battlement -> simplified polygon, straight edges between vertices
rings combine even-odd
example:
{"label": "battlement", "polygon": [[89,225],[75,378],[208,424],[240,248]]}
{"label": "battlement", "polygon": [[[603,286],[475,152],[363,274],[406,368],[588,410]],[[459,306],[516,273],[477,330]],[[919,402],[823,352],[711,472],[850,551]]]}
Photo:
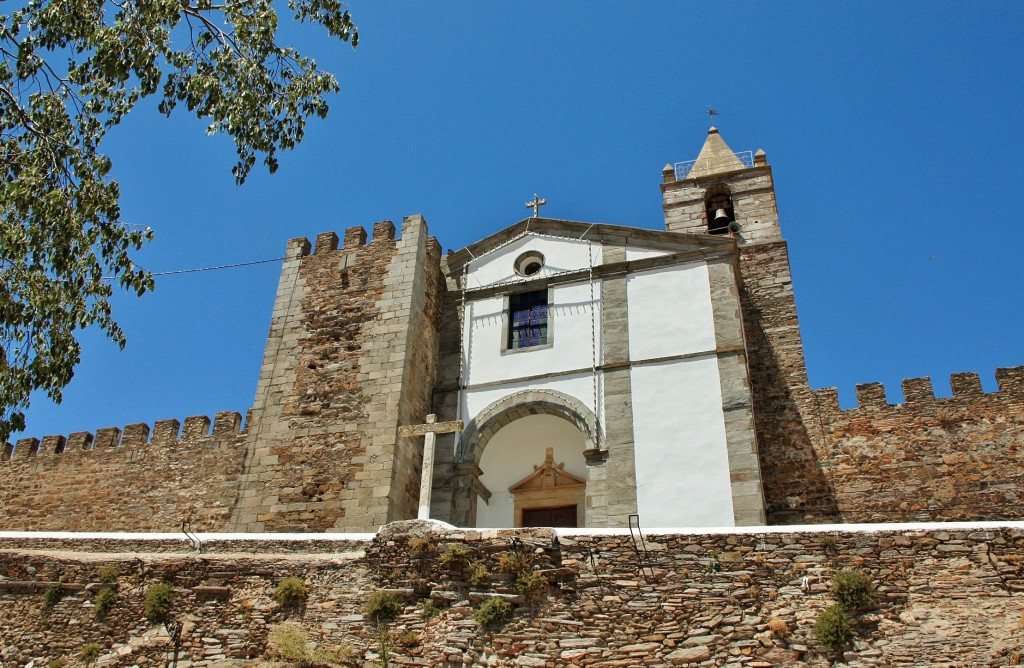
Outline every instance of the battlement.
{"label": "battlement", "polygon": [[[311,248],[313,255],[338,251],[356,251],[366,246],[378,245],[384,242],[396,241],[396,226],[391,220],[383,220],[372,225],[372,240],[367,244],[368,237],[367,230],[362,226],[354,226],[346,228],[341,239],[335,231],[320,232],[316,237],[315,242],[311,245],[308,239],[301,237],[290,240],[288,257],[309,257]],[[421,215],[404,217],[402,227],[402,234],[397,240],[405,236],[410,225],[424,224]],[[427,243],[430,255],[440,257],[441,245],[435,237],[429,237]]]}
{"label": "battlement", "polygon": [[990,393],[983,390],[979,375],[973,372],[955,373],[950,376],[951,397],[936,397],[930,377],[904,379],[901,384],[904,396],[903,403],[890,403],[887,399],[884,385],[879,383],[858,384],[855,389],[858,406],[846,409],[840,408],[838,393],[835,387],[813,390],[819,408],[830,413],[848,413],[856,411],[891,408],[914,409],[919,403],[922,407],[931,408],[964,400],[995,399],[1024,400],[1024,366],[997,368],[995,374],[999,391]]}
{"label": "battlement", "polygon": [[190,416],[185,419],[183,429],[180,420],[174,419],[156,421],[151,428],[147,423],[132,423],[122,427],[108,427],[97,429],[94,433],[86,431],[75,432],[68,435],[46,435],[42,440],[32,437],[17,439],[16,444],[4,443],[0,461],[5,461],[70,455],[89,450],[150,447],[194,447],[233,438],[247,434],[251,416],[251,408],[247,413],[243,425],[243,417],[237,412],[227,411],[217,413],[212,421],[207,415]]}

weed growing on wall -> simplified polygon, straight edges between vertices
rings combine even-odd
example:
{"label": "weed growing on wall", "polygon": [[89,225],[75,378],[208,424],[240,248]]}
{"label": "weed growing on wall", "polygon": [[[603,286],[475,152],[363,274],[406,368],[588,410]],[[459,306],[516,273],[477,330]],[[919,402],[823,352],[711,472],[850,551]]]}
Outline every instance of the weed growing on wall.
{"label": "weed growing on wall", "polygon": [[379,622],[392,619],[401,613],[402,605],[397,595],[392,592],[382,590],[378,590],[371,594],[365,606],[364,611],[367,616],[374,622]]}
{"label": "weed growing on wall", "polygon": [[419,557],[421,556],[425,556],[435,551],[434,543],[429,538],[422,536],[414,536],[408,540],[408,550],[410,555]]}
{"label": "weed growing on wall", "polygon": [[63,598],[65,594],[62,583],[57,582],[55,583],[51,583],[44,592],[44,607],[47,609],[51,609],[59,603]]}
{"label": "weed growing on wall", "polygon": [[98,618],[104,617],[112,608],[118,599],[118,594],[113,588],[103,588],[97,594],[95,600],[94,614]]}
{"label": "weed growing on wall", "polygon": [[97,576],[99,582],[107,584],[115,584],[117,581],[119,573],[115,567],[103,567],[98,570]]}
{"label": "weed growing on wall", "polygon": [[534,570],[520,574],[516,580],[515,587],[517,591],[531,601],[536,601],[546,593],[549,588],[549,584],[546,578]]}
{"label": "weed growing on wall", "polygon": [[431,619],[439,615],[443,612],[444,608],[438,605],[435,601],[428,599],[423,604],[421,610],[421,617],[426,620]]}
{"label": "weed growing on wall", "polygon": [[308,589],[305,583],[302,579],[295,577],[291,577],[281,580],[272,596],[275,601],[280,605],[284,607],[298,607],[304,604],[308,598],[309,594]]}
{"label": "weed growing on wall", "polygon": [[472,552],[470,548],[461,543],[454,543],[447,546],[439,558],[439,562],[442,567],[454,570],[463,570],[467,568],[472,559]]}
{"label": "weed growing on wall", "polygon": [[481,603],[474,614],[474,620],[482,626],[487,626],[496,627],[506,624],[512,617],[512,606],[507,600],[495,597],[486,600]]}
{"label": "weed growing on wall", "polygon": [[838,572],[833,577],[831,587],[831,593],[833,597],[842,607],[851,612],[855,612],[868,606],[871,602],[874,588],[869,576],[862,571],[846,569]]}
{"label": "weed growing on wall", "polygon": [[102,648],[98,643],[92,642],[85,645],[79,650],[78,655],[79,660],[87,664],[92,664],[99,658]]}
{"label": "weed growing on wall", "polygon": [[489,582],[488,573],[486,565],[483,561],[475,560],[469,566],[467,570],[467,578],[472,585],[478,587],[483,587]]}
{"label": "weed growing on wall", "polygon": [[836,649],[845,644],[852,636],[852,622],[847,613],[841,605],[835,604],[824,610],[817,616],[813,630],[814,636],[823,647],[830,649]]}
{"label": "weed growing on wall", "polygon": [[290,623],[284,623],[272,627],[268,635],[268,649],[271,656],[303,666],[315,666],[325,664],[347,663],[353,659],[355,652],[348,646],[336,649],[331,649],[316,647],[310,640],[308,632],[298,624]]}
{"label": "weed growing on wall", "polygon": [[172,606],[174,595],[173,585],[169,583],[162,583],[151,586],[147,591],[145,596],[144,617],[151,622],[157,623],[165,621],[168,617]]}
{"label": "weed growing on wall", "polygon": [[774,636],[783,639],[789,634],[789,626],[785,621],[778,617],[769,617],[767,624],[770,630]]}
{"label": "weed growing on wall", "polygon": [[533,563],[532,555],[521,552],[513,551],[500,554],[498,568],[503,572],[513,574],[519,574],[529,569]]}

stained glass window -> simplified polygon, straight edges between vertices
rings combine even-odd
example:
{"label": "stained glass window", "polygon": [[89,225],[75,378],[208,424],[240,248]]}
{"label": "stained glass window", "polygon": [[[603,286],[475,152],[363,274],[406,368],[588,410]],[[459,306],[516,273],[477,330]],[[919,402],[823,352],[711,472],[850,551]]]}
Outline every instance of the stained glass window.
{"label": "stained glass window", "polygon": [[548,296],[547,289],[511,295],[509,300],[510,308],[508,345],[510,349],[524,348],[546,344],[548,340]]}

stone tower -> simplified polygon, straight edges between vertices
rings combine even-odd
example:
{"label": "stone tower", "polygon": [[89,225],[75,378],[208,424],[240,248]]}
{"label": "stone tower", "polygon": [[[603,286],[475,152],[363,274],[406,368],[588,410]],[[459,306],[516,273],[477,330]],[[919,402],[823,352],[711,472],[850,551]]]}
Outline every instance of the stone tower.
{"label": "stone tower", "polygon": [[341,249],[333,232],[319,235],[312,255],[306,239],[290,240],[276,299],[249,432],[241,482],[231,524],[232,531],[366,531],[391,521],[415,517],[422,443],[397,436],[398,425],[421,421],[430,408],[430,392],[436,380],[439,316],[443,283],[439,268],[440,245],[428,235],[422,216],[406,217],[398,240],[390,220],[375,224],[371,243],[362,227],[347,228]]}
{"label": "stone tower", "polygon": [[738,245],[742,312],[768,524],[829,519],[836,514],[831,501],[834,497],[818,463],[814,443],[818,418],[814,395],[809,388],[790,271],[788,247],[780,231],[772,171],[764,152],[736,154],[713,126],[697,159],[664,168],[662,189],[666,228],[673,232],[735,236]]}

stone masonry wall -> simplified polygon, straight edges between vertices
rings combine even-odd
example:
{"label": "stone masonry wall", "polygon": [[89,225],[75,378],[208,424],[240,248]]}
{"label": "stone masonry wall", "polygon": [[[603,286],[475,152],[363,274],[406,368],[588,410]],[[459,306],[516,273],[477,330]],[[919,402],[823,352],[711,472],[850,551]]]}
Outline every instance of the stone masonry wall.
{"label": "stone masonry wall", "polygon": [[430,392],[436,375],[440,247],[427,237],[422,216],[406,218],[400,240],[390,220],[375,224],[370,244],[362,227],[348,228],[342,249],[334,232],[319,235],[312,256],[307,242],[289,256],[282,277],[260,380],[237,512],[230,523],[235,531],[294,531],[371,530],[396,517],[414,517],[418,490],[418,460],[423,447],[413,439],[399,445],[396,431],[401,420],[421,422],[429,409]]}
{"label": "stone masonry wall", "polygon": [[247,432],[240,431],[241,415],[233,412],[218,413],[210,433],[210,419],[204,415],[186,418],[183,431],[178,420],[157,421],[151,433],[147,424],[130,424],[123,429],[109,428],[63,436],[47,436],[41,442],[33,438],[20,439],[12,453],[8,444],[0,465],[0,530],[129,531],[178,531],[185,520],[196,531],[226,531],[235,498]]}
{"label": "stone masonry wall", "polygon": [[[814,391],[821,430],[821,463],[835,494],[829,502],[844,522],[886,522],[895,516],[903,520],[1024,519],[1024,366],[996,370],[999,392],[983,393],[977,373],[954,374],[951,378],[953,397],[935,398],[929,378],[903,380],[904,404],[888,405],[882,384],[866,384],[857,386],[858,409],[840,410],[835,388]],[[808,508],[816,504],[815,498],[801,499]]]}
{"label": "stone masonry wall", "polygon": [[[819,423],[814,397],[808,384],[786,243],[780,241],[740,247],[741,298],[748,363],[753,400],[753,410],[767,517],[769,524],[837,521],[833,487],[823,470]],[[887,521],[900,521],[896,515]]]}
{"label": "stone masonry wall", "polygon": [[[276,650],[269,632],[286,623],[305,632],[313,648],[334,653],[330,665],[379,666],[383,636],[392,666],[503,666],[623,668],[634,666],[830,666],[836,658],[855,666],[1004,666],[1019,663],[1023,651],[1024,525],[976,525],[886,526],[879,530],[768,531],[707,534],[654,534],[632,539],[629,534],[569,532],[559,536],[550,530],[458,531],[416,521],[387,526],[372,540],[237,541],[204,535],[203,553],[167,537],[151,540],[0,539],[0,659],[6,665],[84,665],[79,652],[90,642],[99,646],[98,667],[163,666],[176,656],[179,668],[265,666]],[[834,602],[829,590],[833,575],[844,568],[864,572],[875,588],[871,604],[854,616],[854,638],[837,652],[821,647],[812,631],[817,616]],[[143,617],[146,590],[166,581],[175,587],[169,627],[182,629],[177,646],[164,625],[149,622]],[[513,614],[507,623],[482,626],[472,618],[482,603],[495,597],[509,602]],[[394,618],[375,624],[365,608],[371,592],[393,593],[400,605]],[[288,576],[302,579],[309,595],[302,605],[281,605],[272,597],[279,583]],[[97,615],[95,605],[101,589],[113,587],[117,599],[105,614]],[[45,592],[59,587],[62,596],[47,607]],[[115,583],[101,583],[102,569],[114,569]],[[423,614],[429,600],[435,614]]]}

